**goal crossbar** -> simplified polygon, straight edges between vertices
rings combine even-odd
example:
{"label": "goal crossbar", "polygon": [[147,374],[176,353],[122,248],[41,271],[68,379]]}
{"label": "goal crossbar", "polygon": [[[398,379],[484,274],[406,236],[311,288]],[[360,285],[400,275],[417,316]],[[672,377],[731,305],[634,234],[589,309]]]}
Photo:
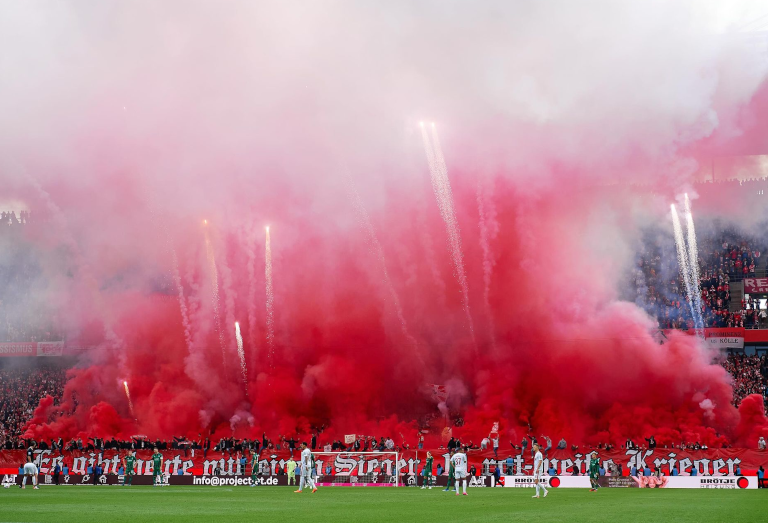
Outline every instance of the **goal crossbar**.
{"label": "goal crossbar", "polygon": [[399,474],[400,470],[399,455],[397,451],[366,452],[348,451],[336,451],[328,452],[323,451],[314,453],[318,486],[400,486]]}

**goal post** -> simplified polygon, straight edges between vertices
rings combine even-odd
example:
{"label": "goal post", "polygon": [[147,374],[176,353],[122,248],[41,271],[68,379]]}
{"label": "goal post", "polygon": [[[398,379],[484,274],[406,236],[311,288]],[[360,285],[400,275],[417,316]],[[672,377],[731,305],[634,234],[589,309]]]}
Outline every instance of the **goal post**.
{"label": "goal post", "polygon": [[399,453],[395,451],[371,452],[352,452],[313,452],[315,462],[316,482],[318,486],[383,486],[396,487],[401,485],[400,477],[402,465],[399,459]]}

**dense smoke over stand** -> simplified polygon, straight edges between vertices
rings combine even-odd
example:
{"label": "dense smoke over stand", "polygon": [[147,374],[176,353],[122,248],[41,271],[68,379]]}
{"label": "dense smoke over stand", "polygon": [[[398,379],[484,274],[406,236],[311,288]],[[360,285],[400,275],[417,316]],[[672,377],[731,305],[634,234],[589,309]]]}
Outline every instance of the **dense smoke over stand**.
{"label": "dense smoke over stand", "polygon": [[[27,430],[33,436],[228,435],[287,434],[325,425],[327,434],[411,435],[420,421],[439,412],[429,384],[446,384],[449,394],[443,410],[462,414],[466,424],[453,432],[478,440],[499,420],[504,437],[519,440],[528,429],[585,443],[656,434],[658,441],[747,442],[768,425],[753,396],[733,409],[728,375],[693,335],[672,334],[663,346],[654,341],[654,321],[635,305],[617,299],[643,226],[671,227],[669,207],[687,192],[712,154],[736,154],[742,144],[765,146],[766,52],[738,32],[738,20],[752,5],[721,7],[718,2],[596,2],[588,11],[573,2],[309,2],[26,2],[0,6],[0,114],[0,174],[6,197],[48,218],[25,233],[24,244],[40,256],[41,282],[30,300],[50,307],[69,346],[87,347],[69,378],[62,406],[44,398]],[[437,122],[460,237],[468,296],[452,260],[451,245],[431,185],[418,122]],[[695,217],[712,211],[692,200]],[[270,271],[264,265],[269,225]],[[640,197],[630,183],[652,189]]]}

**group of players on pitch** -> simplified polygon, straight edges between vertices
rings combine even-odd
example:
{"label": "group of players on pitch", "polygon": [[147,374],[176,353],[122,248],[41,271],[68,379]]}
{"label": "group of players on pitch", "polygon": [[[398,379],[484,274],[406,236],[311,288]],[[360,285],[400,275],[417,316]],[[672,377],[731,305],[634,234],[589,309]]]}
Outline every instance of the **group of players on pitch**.
{"label": "group of players on pitch", "polygon": [[[467,446],[459,450],[451,449],[449,462],[448,483],[444,491],[450,491],[455,481],[455,493],[459,495],[460,480],[463,491],[463,495],[467,497]],[[316,461],[306,442],[302,442],[300,459],[301,471],[299,488],[294,493],[301,493],[305,486],[311,488],[313,493],[317,491],[316,479]],[[534,466],[533,476],[536,493],[532,498],[539,498],[541,490],[546,498],[549,492],[544,485],[544,472],[543,463],[544,459],[538,444],[533,444]],[[162,486],[169,484],[163,481],[163,466],[164,458],[156,446],[152,455],[153,467],[153,485]],[[124,486],[132,485],[136,462],[135,451],[131,451],[121,460],[124,467]],[[37,480],[38,470],[30,452],[26,463],[23,468],[24,476],[21,488],[24,489],[28,478],[33,482],[34,489],[38,489]],[[599,476],[600,462],[597,452],[593,452],[589,464],[589,472],[591,487],[590,491],[595,492],[599,487],[598,480]],[[428,451],[426,461],[423,471],[423,480],[422,489],[431,489],[435,479],[432,473],[433,455]],[[251,466],[252,470],[251,483],[252,488],[258,483],[258,454],[252,450]]]}
{"label": "group of players on pitch", "polygon": [[[448,476],[448,483],[444,491],[450,491],[455,481],[455,490],[457,497],[459,493],[459,481],[462,480],[463,495],[467,496],[467,446],[459,451],[451,448],[450,453]],[[531,498],[540,498],[541,491],[543,491],[543,497],[547,497],[548,493],[544,479],[544,459],[538,444],[533,444],[534,456],[534,468],[533,475],[536,494]],[[599,487],[598,483],[600,462],[597,452],[593,452],[589,464],[589,472],[591,487],[589,492],[595,492]],[[422,489],[431,489],[435,479],[432,473],[433,455],[428,451],[426,461],[423,471],[423,480]]]}
{"label": "group of players on pitch", "polygon": [[[456,496],[460,495],[459,489],[460,481],[462,482],[463,490],[463,495],[467,497],[467,479],[468,475],[467,466],[467,446],[459,450],[451,449],[450,452],[448,479],[448,483],[444,491],[449,491],[455,485]],[[423,471],[423,482],[422,489],[431,489],[435,478],[432,473],[433,461],[433,455],[428,451],[426,461]]]}

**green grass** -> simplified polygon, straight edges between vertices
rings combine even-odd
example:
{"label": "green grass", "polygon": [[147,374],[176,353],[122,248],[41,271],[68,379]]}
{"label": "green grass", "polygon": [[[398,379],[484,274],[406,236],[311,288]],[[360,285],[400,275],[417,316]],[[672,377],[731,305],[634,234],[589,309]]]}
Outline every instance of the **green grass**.
{"label": "green grass", "polygon": [[669,490],[603,489],[596,493],[578,489],[552,489],[547,499],[532,499],[533,489],[483,488],[470,489],[468,497],[459,497],[438,489],[426,490],[411,488],[322,488],[316,493],[294,494],[291,487],[206,487],[202,486],[140,487],[115,487],[43,486],[40,490],[0,489],[0,522],[76,522],[135,523],[141,521],[159,521],[164,523],[225,521],[229,522],[289,523],[304,521],[315,523],[374,522],[516,522],[636,522],[768,522],[768,490]]}

